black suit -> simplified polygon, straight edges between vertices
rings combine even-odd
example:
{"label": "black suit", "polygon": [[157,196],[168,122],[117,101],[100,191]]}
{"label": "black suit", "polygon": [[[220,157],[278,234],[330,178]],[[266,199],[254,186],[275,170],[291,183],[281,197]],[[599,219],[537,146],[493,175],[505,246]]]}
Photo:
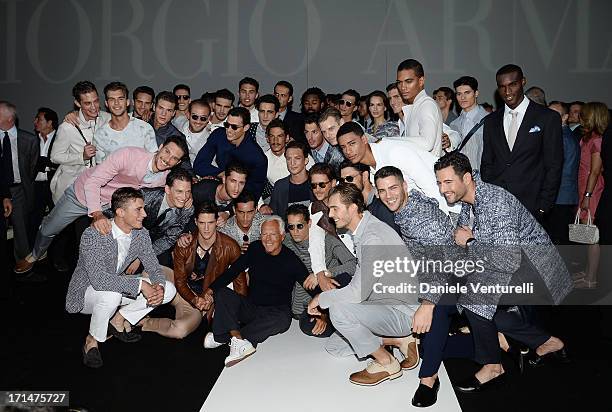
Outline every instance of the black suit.
{"label": "black suit", "polygon": [[283,121],[287,127],[289,135],[295,140],[304,142],[305,143],[307,142],[304,133],[304,119],[302,114],[293,111],[288,108]]}
{"label": "black suit", "polygon": [[563,159],[563,147],[561,121],[558,113],[530,101],[518,131],[513,150],[509,149],[503,125],[504,107],[486,117],[484,124],[483,141],[483,151],[481,161],[481,172],[482,180],[502,187],[517,197],[528,210],[537,218],[541,218],[539,210],[549,211],[555,202],[561,178]]}
{"label": "black suit", "polygon": [[29,225],[29,216],[33,209],[35,200],[34,185],[34,181],[37,173],[36,168],[40,152],[40,146],[37,137],[26,131],[19,129],[17,131],[17,143],[18,165],[21,182],[20,184],[11,184],[14,182],[9,182],[13,205],[13,212],[11,216],[11,220],[13,225],[15,259],[24,259],[31,250],[31,246],[28,241]]}

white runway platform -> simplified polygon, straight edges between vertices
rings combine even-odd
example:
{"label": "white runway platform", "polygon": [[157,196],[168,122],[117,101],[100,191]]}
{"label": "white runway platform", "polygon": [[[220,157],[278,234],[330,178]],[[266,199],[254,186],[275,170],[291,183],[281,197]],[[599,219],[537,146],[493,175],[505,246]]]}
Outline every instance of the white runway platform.
{"label": "white runway platform", "polygon": [[372,387],[363,387],[352,384],[347,380],[350,373],[365,368],[366,362],[359,362],[355,357],[339,358],[332,357],[322,348],[325,340],[306,336],[301,333],[297,321],[293,321],[289,332],[270,338],[258,346],[256,353],[236,366],[224,369],[201,409],[202,412],[232,412],[236,411],[261,412],[363,412],[420,410],[452,412],[461,410],[445,369],[442,364],[439,374],[441,384],[437,404],[428,408],[414,408],[410,403],[418,384],[418,368],[404,372],[403,377]]}

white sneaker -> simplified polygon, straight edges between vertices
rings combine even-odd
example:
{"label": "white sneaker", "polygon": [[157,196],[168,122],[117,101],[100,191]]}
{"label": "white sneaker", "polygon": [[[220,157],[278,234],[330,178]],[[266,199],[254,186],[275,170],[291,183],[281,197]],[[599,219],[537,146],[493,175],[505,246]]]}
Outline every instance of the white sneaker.
{"label": "white sneaker", "polygon": [[223,345],[224,344],[215,341],[214,339],[214,335],[212,332],[208,332],[205,337],[204,342],[204,347],[207,349],[213,349]]}
{"label": "white sneaker", "polygon": [[232,336],[230,344],[230,351],[229,355],[225,358],[225,366],[230,367],[234,365],[243,360],[254,353],[256,350],[253,346],[248,340],[244,339],[239,339]]}

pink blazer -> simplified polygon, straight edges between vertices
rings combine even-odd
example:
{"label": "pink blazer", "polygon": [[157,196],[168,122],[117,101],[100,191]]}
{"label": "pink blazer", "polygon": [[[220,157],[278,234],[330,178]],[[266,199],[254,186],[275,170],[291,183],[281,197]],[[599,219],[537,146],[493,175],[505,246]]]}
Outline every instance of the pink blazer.
{"label": "pink blazer", "polygon": [[138,189],[145,187],[159,187],[164,186],[166,177],[169,171],[158,173],[153,181],[146,184],[143,179],[149,169],[149,164],[155,154],[138,147],[125,147],[114,152],[106,158],[104,162],[92,168],[87,169],[79,175],[74,184],[76,196],[80,203],[87,206],[89,215],[102,210],[102,205],[109,204],[113,193],[117,189],[123,187],[130,187]]}

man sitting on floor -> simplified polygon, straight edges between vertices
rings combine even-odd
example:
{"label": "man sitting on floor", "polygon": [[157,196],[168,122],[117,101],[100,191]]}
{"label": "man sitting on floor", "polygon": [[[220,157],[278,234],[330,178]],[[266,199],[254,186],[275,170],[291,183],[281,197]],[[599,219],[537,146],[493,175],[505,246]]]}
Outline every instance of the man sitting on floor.
{"label": "man sitting on floor", "polygon": [[304,289],[313,290],[319,285],[318,292],[333,289],[347,285],[355,272],[357,260],[340,240],[328,232],[324,233],[324,255],[326,271],[315,273],[312,269],[312,258],[309,252],[309,235],[312,223],[310,218],[310,214],[306,206],[300,204],[290,205],[287,211],[287,227],[291,236],[285,238],[283,243],[299,257],[310,272],[304,287],[296,283],[294,287],[292,299],[292,312],[299,320],[301,330],[306,334],[311,336],[328,337],[333,333],[334,329],[329,321],[328,314],[324,313],[319,317],[310,316],[306,310],[311,298],[310,294]]}
{"label": "man sitting on floor", "polygon": [[[303,284],[308,275],[308,271],[298,257],[282,243],[285,236],[285,223],[279,216],[267,216],[261,227],[261,240],[250,245],[246,253],[239,258],[227,271],[211,284],[204,297],[207,302],[215,304],[215,320],[212,326],[212,336],[206,336],[205,343],[207,348],[214,348],[230,341],[230,354],[225,360],[225,365],[229,367],[241,361],[255,352],[255,346],[271,336],[287,331],[291,323],[291,295],[295,282]],[[225,286],[248,268],[249,276],[249,293],[246,298]]]}
{"label": "man sitting on floor", "polygon": [[[212,203],[204,202],[198,208],[195,215],[195,221],[197,228],[190,243],[185,247],[177,246],[174,251],[174,271],[164,268],[168,279],[173,279],[178,292],[172,303],[176,311],[175,319],[159,318],[148,318],[143,321],[142,330],[156,332],[163,336],[181,339],[193,332],[201,323],[203,316],[206,316],[210,324],[214,308],[205,302],[203,293],[213,281],[238,259],[241,253],[240,248],[233,239],[217,231],[218,208]],[[247,290],[246,274],[242,272],[233,282],[234,291],[242,296],[246,296]]]}
{"label": "man sitting on floor", "polygon": [[[329,199],[330,217],[334,219],[338,228],[348,228],[353,234],[358,263],[356,271],[349,285],[343,288],[328,290],[314,297],[308,306],[308,313],[312,315],[321,315],[317,308],[328,309],[332,323],[344,341],[333,334],[328,343],[328,350],[340,355],[354,353],[360,358],[371,356],[375,359],[363,370],[350,375],[349,379],[353,384],[368,386],[376,385],[386,380],[400,377],[403,369],[412,369],[417,365],[418,359],[415,353],[408,350],[409,344],[414,341],[411,335],[412,318],[416,307],[391,296],[374,304],[361,304],[381,297],[372,296],[373,285],[377,278],[368,273],[362,273],[363,257],[367,249],[376,248],[384,256],[384,248],[397,250],[405,248],[403,241],[393,229],[367,212],[361,191],[353,184],[342,184],[333,189]],[[397,346],[405,357],[401,365],[396,358],[385,349],[385,345]],[[332,350],[331,345],[335,345],[336,350]]]}
{"label": "man sitting on floor", "polygon": [[[141,226],[145,216],[143,196],[138,190],[128,187],[118,189],[112,194],[111,207],[116,216],[111,222],[111,230],[109,234],[103,234],[92,227],[86,229],[81,239],[78,263],[69,285],[66,300],[66,310],[70,313],[78,313],[91,314],[90,329],[83,348],[83,362],[87,367],[97,368],[103,365],[102,358],[98,348],[99,342],[105,342],[109,333],[124,342],[136,342],[140,337],[124,330],[124,320],[134,325],[155,307],[170,302],[176,293],[174,285],[166,280],[154,253],[148,231]],[[137,257],[143,263],[147,276],[142,277],[126,275],[125,271],[128,265]]]}

